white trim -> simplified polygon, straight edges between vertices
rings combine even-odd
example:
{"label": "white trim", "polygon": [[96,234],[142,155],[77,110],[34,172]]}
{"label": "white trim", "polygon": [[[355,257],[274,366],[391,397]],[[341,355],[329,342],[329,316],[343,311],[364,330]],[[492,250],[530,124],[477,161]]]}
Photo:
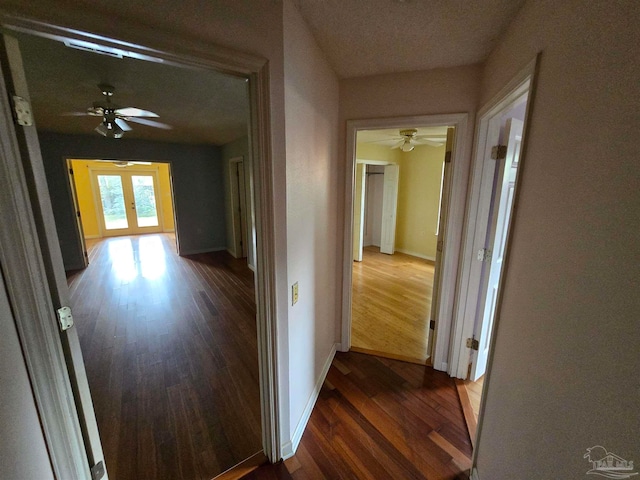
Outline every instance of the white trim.
{"label": "white trim", "polygon": [[84,238],[85,240],[92,239],[96,239],[103,238],[102,236],[98,235],[85,235]]}
{"label": "white trim", "polygon": [[379,160],[357,159],[356,158],[356,163],[359,164],[376,165],[383,166],[390,165],[394,165],[398,162]]}
{"label": "white trim", "polygon": [[[27,127],[14,127],[12,107],[9,103],[8,88],[3,77],[11,72],[1,72],[0,81],[0,189],[4,194],[0,196],[0,216],[11,228],[0,228],[0,264],[20,341],[53,470],[56,478],[72,480],[90,478],[87,454],[70,382],[53,303],[36,220],[33,201],[29,190],[16,128],[24,140],[26,133],[33,135],[35,129]],[[43,174],[43,168],[35,174]]]}
{"label": "white trim", "polygon": [[347,121],[346,144],[345,205],[343,258],[342,325],[340,343],[341,351],[349,350],[351,343],[351,295],[353,254],[352,253],[354,177],[356,161],[356,135],[359,130],[399,128],[418,126],[453,126],[457,129],[452,153],[451,188],[445,238],[440,294],[440,308],[437,316],[438,322],[433,358],[433,367],[438,370],[446,370],[447,364],[446,351],[449,347],[454,298],[457,279],[459,246],[462,234],[462,226],[467,188],[466,179],[469,165],[468,138],[468,113],[415,116]]}
{"label": "white trim", "polygon": [[200,254],[203,253],[217,252],[222,251],[228,251],[228,250],[225,245],[221,247],[210,247],[202,248],[198,249],[184,250],[180,252],[180,256]]}
{"label": "white trim", "polygon": [[163,229],[163,233],[171,233],[175,232],[175,228],[172,228],[168,229]]}
{"label": "white trim", "polygon": [[[250,105],[250,145],[255,208],[257,328],[260,384],[262,436],[264,453],[272,463],[280,459],[280,414],[278,384],[277,317],[275,286],[275,252],[273,166],[272,160],[269,65],[266,59],[193,39],[179,38],[168,32],[125,21],[120,22],[120,31],[128,41],[82,31],[83,26],[70,21],[68,28],[51,25],[46,18],[35,18],[28,8],[21,6],[13,9],[15,15],[0,9],[0,23],[4,27],[57,40],[75,39],[162,60],[168,64],[214,70],[247,79]],[[87,458],[82,439],[78,440],[78,420],[62,352],[59,346],[59,336],[56,330],[54,336],[30,336],[21,331],[21,338],[47,443],[59,479],[89,478]],[[12,241],[2,242],[4,233],[0,233],[0,252],[11,253],[8,263],[13,264],[27,256],[30,265],[42,265],[43,260],[48,264],[51,256],[60,257],[58,264],[62,268],[59,248],[43,253],[37,247],[38,233],[34,230],[30,203],[37,200],[29,197],[24,178],[20,165],[20,158],[6,88],[2,82],[0,86],[0,111],[3,126],[0,130],[0,150],[12,149],[1,157],[11,168],[0,180],[3,190],[13,194],[0,196],[0,208],[5,203],[10,212],[21,208],[19,214],[2,218],[17,218],[16,228],[3,230]],[[18,316],[28,330],[55,329],[50,303],[46,285],[36,285],[37,278],[31,277],[30,281],[13,290],[8,286],[12,299],[31,311],[41,308],[40,315],[25,312]],[[45,222],[54,225],[50,204],[41,212]],[[58,19],[70,19],[71,8],[57,10]],[[56,244],[55,231],[50,229],[46,235]],[[41,358],[51,355],[50,359],[33,363],[30,358]],[[26,243],[30,249],[23,258],[21,249]],[[60,373],[51,371],[60,366]],[[0,170],[6,163],[0,160]]]}
{"label": "white trim", "polygon": [[478,473],[477,468],[474,467],[471,472],[471,480],[480,480],[480,477]]}
{"label": "white trim", "polygon": [[302,415],[293,433],[291,440],[283,445],[283,461],[294,455],[298,447],[319,395],[336,353],[338,344],[334,343],[325,362],[309,399],[306,405]]}
{"label": "white trim", "polygon": [[396,248],[396,251],[401,253],[419,258],[435,262],[436,258],[433,256],[429,256],[419,253],[411,251],[404,249],[400,249]]}
{"label": "white trim", "polygon": [[[485,158],[490,155],[492,145],[488,141],[489,136],[497,138],[500,126],[491,121],[508,108],[528,91],[535,71],[536,61],[530,63],[513,79],[487,104],[479,111],[477,123],[469,184],[469,200],[465,218],[462,248],[460,259],[460,271],[457,291],[456,304],[454,310],[448,374],[461,379],[467,378],[470,351],[466,346],[466,339],[473,336],[475,318],[478,302],[478,292],[482,270],[482,264],[476,260],[477,248],[483,248],[488,219],[489,207],[481,202],[482,185],[487,182],[493,182],[493,178],[488,178],[484,170]],[[482,246],[478,247],[480,241]]]}

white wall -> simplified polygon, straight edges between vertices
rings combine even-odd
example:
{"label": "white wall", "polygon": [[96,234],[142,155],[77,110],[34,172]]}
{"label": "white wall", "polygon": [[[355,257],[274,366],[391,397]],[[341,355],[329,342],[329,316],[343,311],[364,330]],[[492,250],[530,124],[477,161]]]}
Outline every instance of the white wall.
{"label": "white wall", "polygon": [[481,99],[484,104],[540,50],[542,55],[530,126],[527,135],[502,301],[498,314],[494,350],[477,450],[478,473],[482,480],[514,478],[584,478],[591,465],[582,457],[588,447],[598,445],[640,465],[640,384],[639,380],[640,310],[639,295],[640,165],[638,100],[640,96],[640,64],[638,60],[640,1],[596,2],[590,0],[540,1],[527,2],[490,56],[485,68]]}
{"label": "white wall", "polygon": [[[345,79],[340,80],[340,118],[339,169],[340,173],[338,195],[341,214],[338,229],[339,238],[344,239],[344,185],[347,168],[351,168],[351,159],[346,158],[346,143],[345,136],[347,120],[420,115],[432,115],[448,113],[469,113],[469,124],[467,142],[471,146],[475,118],[481,80],[481,68],[478,64],[470,66],[404,73]],[[464,219],[462,214],[456,219],[458,230],[449,234],[460,236]],[[456,265],[458,261],[459,249],[447,253]],[[448,354],[448,345],[445,345],[443,352],[445,359]],[[468,171],[466,177],[462,181],[465,185],[468,180]],[[464,160],[467,164],[470,160],[468,155]]]}
{"label": "white wall", "polygon": [[322,374],[338,335],[340,303],[337,279],[341,268],[342,237],[338,236],[341,216],[336,193],[340,188],[338,181],[337,143],[338,127],[338,81],[292,1],[286,0],[284,4],[285,103],[286,123],[287,187],[287,241],[289,285],[299,282],[299,302],[289,308],[289,349],[290,415],[291,435],[296,437],[302,433],[308,407],[315,397],[323,379]]}
{"label": "white wall", "polygon": [[0,336],[0,479],[50,479],[54,478],[30,383],[13,316],[8,301],[3,280],[0,275],[0,328],[2,332]]}

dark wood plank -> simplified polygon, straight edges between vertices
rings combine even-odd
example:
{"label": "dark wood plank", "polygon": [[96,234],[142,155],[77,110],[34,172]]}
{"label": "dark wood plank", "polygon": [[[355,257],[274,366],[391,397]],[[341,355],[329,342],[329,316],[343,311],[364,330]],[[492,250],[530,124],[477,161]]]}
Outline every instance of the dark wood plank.
{"label": "dark wood plank", "polygon": [[296,455],[282,464],[263,466],[243,478],[250,480],[265,479],[386,479],[468,480],[472,451],[454,381],[445,374],[428,367],[352,352],[337,354],[318,399]]}
{"label": "dark wood plank", "polygon": [[226,251],[178,258],[173,235],[162,234],[113,238],[89,242],[89,268],[68,274],[73,309],[110,477],[118,480],[139,479],[210,479],[262,450],[261,439],[256,326],[253,275],[244,261],[233,259]]}

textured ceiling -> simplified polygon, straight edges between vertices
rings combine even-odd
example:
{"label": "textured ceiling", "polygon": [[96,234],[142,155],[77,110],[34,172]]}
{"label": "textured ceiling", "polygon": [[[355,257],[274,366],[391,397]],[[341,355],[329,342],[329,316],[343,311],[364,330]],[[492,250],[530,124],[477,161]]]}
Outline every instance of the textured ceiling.
{"label": "textured ceiling", "polygon": [[339,77],[344,78],[395,72],[414,71],[473,64],[482,62],[490,52],[496,41],[525,0],[296,0],[299,10],[311,29],[320,47],[325,53]]}
{"label": "textured ceiling", "polygon": [[63,133],[96,134],[93,129],[101,122],[99,117],[61,116],[66,112],[83,112],[95,102],[105,100],[97,86],[100,83],[109,83],[116,88],[112,101],[120,107],[131,106],[155,112],[160,116],[156,120],[173,126],[170,131],[129,122],[133,130],[125,133],[124,137],[182,143],[221,145],[247,135],[248,106],[247,85],[244,80],[207,70],[189,69],[128,58],[120,59],[70,48],[59,42],[32,36],[12,33],[20,42],[37,128]]}

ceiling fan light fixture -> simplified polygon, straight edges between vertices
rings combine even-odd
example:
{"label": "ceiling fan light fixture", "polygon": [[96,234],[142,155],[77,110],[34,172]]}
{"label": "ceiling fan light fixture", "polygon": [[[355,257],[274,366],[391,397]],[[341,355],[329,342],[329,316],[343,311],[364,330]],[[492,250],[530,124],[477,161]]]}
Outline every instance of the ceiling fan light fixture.
{"label": "ceiling fan light fixture", "polygon": [[113,121],[106,119],[97,127],[96,127],[95,131],[108,138],[120,138],[124,135],[124,130]]}
{"label": "ceiling fan light fixture", "polygon": [[413,145],[409,139],[405,139],[405,140],[401,147],[400,147],[403,152],[409,152],[413,150],[414,150],[415,146]]}

